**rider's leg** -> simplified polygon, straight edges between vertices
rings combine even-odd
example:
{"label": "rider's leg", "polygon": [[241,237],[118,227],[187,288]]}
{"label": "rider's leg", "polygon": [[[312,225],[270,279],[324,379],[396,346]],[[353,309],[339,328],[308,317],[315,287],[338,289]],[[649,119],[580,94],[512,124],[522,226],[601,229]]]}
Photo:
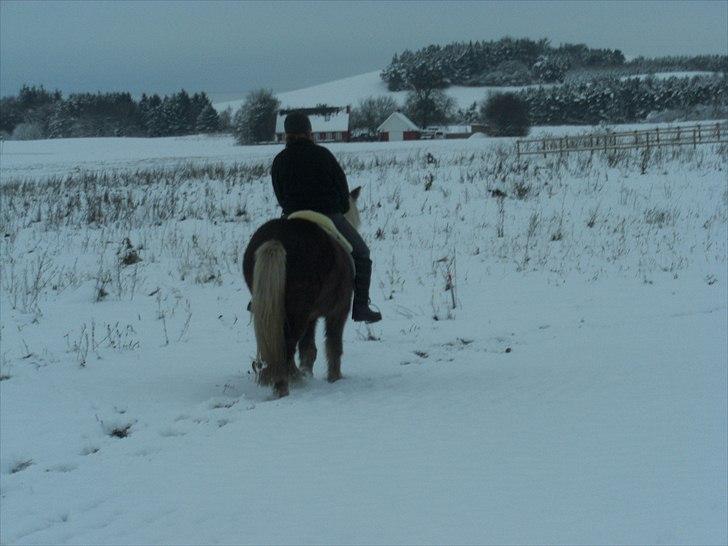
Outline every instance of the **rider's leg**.
{"label": "rider's leg", "polygon": [[354,298],[352,312],[352,318],[356,321],[376,322],[381,320],[381,314],[369,308],[369,291],[371,279],[372,263],[368,246],[356,230],[346,219],[342,214],[335,214],[329,216],[337,228],[353,247],[352,256],[355,264],[356,272],[354,283]]}

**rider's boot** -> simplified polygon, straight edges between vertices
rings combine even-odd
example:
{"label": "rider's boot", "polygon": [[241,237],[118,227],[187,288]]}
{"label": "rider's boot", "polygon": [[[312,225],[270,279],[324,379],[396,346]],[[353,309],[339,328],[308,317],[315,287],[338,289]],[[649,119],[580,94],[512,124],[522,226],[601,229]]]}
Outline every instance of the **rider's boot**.
{"label": "rider's boot", "polygon": [[354,297],[352,309],[352,320],[359,322],[373,323],[380,321],[382,317],[381,313],[370,308],[369,303],[369,291],[371,276],[371,260],[361,260],[356,266],[356,275],[354,281]]}

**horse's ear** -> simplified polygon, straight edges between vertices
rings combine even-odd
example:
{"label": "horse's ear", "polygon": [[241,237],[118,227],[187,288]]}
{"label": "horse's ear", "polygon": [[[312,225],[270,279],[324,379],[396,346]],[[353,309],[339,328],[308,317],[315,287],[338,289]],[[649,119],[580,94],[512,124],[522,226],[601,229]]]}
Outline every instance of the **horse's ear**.
{"label": "horse's ear", "polygon": [[358,186],[350,192],[350,197],[355,201],[359,198],[361,190],[361,186]]}

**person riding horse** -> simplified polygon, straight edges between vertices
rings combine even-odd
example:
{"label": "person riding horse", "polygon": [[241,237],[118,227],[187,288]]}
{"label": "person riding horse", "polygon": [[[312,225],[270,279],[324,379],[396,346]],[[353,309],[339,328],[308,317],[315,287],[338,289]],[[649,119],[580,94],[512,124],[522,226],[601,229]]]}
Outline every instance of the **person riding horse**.
{"label": "person riding horse", "polygon": [[371,323],[381,320],[381,314],[369,307],[369,293],[372,265],[369,248],[359,234],[343,215],[349,210],[349,190],[345,173],[329,149],[313,143],[311,123],[307,115],[301,112],[291,112],[285,119],[286,146],[274,159],[271,170],[273,189],[285,216],[301,210],[311,210],[325,215],[331,219],[338,230],[353,245],[352,255],[356,270],[352,314],[352,320]]}

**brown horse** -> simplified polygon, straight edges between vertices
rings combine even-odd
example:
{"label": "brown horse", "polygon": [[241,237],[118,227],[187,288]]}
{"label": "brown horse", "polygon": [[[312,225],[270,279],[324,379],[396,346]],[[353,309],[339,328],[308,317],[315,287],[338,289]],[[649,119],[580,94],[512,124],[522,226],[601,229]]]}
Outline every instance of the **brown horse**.
{"label": "brown horse", "polygon": [[[282,218],[269,221],[261,226],[253,235],[244,253],[243,272],[246,283],[252,294],[251,308],[257,347],[258,380],[260,384],[272,385],[279,398],[288,395],[288,381],[302,373],[311,374],[317,354],[315,343],[315,331],[317,320],[324,317],[326,330],[326,352],[328,364],[328,381],[332,382],[341,378],[342,335],[351,307],[354,273],[351,258],[347,251],[318,225],[307,220]],[[346,217],[357,230],[360,222],[356,204],[361,187],[350,192],[350,207]],[[295,363],[294,358],[297,345],[300,359],[300,372]]]}

